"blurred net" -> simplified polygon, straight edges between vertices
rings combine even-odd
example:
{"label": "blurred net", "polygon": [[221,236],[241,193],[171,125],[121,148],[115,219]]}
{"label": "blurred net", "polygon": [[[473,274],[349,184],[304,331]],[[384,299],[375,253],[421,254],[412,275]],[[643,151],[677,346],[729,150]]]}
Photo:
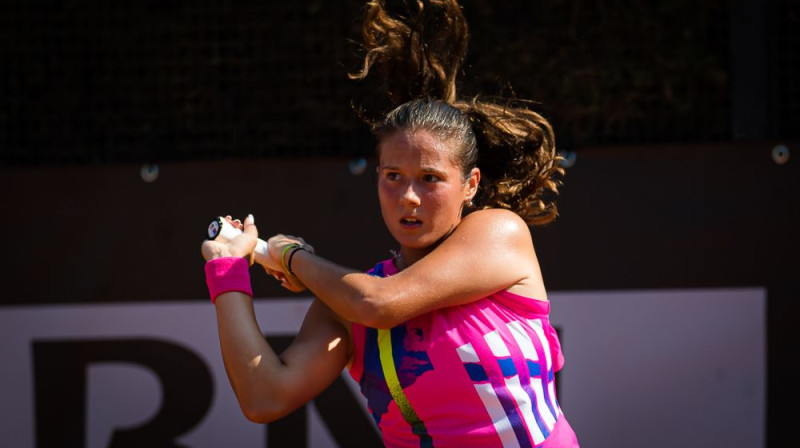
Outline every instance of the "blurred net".
{"label": "blurred net", "polygon": [[[104,1],[5,0],[0,6],[0,159],[2,165],[36,164],[148,162],[229,157],[350,156],[371,154],[372,141],[350,104],[379,94],[374,85],[350,82],[345,75],[359,66],[357,47],[362,0],[301,0],[294,2],[239,0],[224,2],[204,0],[136,0]],[[728,1],[722,0],[651,2],[645,0],[574,2],[559,0],[510,0],[502,2],[462,0],[472,34],[460,90],[461,95],[515,96],[536,101],[532,106],[553,121],[560,145],[632,144],[729,140],[730,114]],[[780,0],[771,59],[777,81],[771,111],[779,115],[780,135],[798,136],[797,0]]]}

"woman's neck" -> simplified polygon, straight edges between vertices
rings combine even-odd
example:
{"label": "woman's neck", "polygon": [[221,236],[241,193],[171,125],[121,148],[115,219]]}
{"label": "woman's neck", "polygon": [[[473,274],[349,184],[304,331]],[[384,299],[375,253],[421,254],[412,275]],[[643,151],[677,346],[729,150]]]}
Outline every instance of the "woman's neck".
{"label": "woman's neck", "polygon": [[437,247],[450,236],[457,226],[458,222],[441,238],[433,244],[427,247],[419,249],[415,248],[402,247],[398,252],[392,251],[394,255],[394,263],[398,271],[402,271],[420,260]]}

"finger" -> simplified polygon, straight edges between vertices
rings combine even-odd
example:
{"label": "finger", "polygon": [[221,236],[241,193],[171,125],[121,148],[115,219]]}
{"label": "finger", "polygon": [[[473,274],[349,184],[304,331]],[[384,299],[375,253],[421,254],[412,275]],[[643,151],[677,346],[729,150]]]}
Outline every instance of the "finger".
{"label": "finger", "polygon": [[240,229],[241,229],[241,221],[238,219],[233,219],[231,215],[226,215],[225,218],[226,222],[235,228]]}
{"label": "finger", "polygon": [[255,225],[254,215],[248,214],[244,221],[243,228],[244,233],[246,233],[256,237],[258,236],[258,231]]}
{"label": "finger", "polygon": [[286,279],[281,284],[283,287],[293,292],[299,292],[303,290],[304,288],[298,285],[297,284]]}
{"label": "finger", "polygon": [[313,254],[314,253],[315,253],[314,247],[305,241],[302,237],[298,237],[297,240],[299,240],[306,249]]}
{"label": "finger", "polygon": [[307,249],[312,253],[314,253],[314,249],[312,245],[308,244],[302,237],[290,236],[292,235],[286,235],[287,238],[294,240],[300,243]]}
{"label": "finger", "polygon": [[285,274],[281,271],[273,269],[270,268],[265,266],[264,268],[268,275],[269,275],[278,280],[280,280],[283,278],[285,278]]}

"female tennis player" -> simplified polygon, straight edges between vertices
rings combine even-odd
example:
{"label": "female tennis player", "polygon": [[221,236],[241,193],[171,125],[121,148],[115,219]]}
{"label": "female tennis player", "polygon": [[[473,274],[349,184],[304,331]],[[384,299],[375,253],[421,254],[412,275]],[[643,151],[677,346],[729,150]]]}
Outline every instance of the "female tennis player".
{"label": "female tennis player", "polygon": [[[254,315],[248,270],[258,235],[253,216],[233,224],[244,232],[229,242],[206,241],[202,247],[209,289],[217,312],[222,355],[232,385],[245,416],[256,422],[271,422],[312,400],[346,368],[359,384],[387,447],[578,447],[577,439],[559,404],[553,375],[565,364],[558,338],[549,320],[550,306],[528,225],[551,222],[557,213],[553,199],[560,170],[551,125],[542,117],[529,109],[455,99],[455,75],[463,55],[466,25],[456,1],[425,1],[416,21],[393,19],[378,0],[369,4],[365,29],[368,53],[361,77],[376,68],[385,73],[408,75],[400,90],[389,82],[390,96],[405,101],[373,126],[379,159],[377,190],[384,222],[398,244],[396,254],[365,273],[341,266],[317,254],[302,238],[283,235],[269,237],[269,260],[265,270],[292,291],[308,290],[316,296],[293,343],[279,355],[265,341]],[[436,30],[447,46],[411,45],[415,37],[431,36],[420,27]]]}

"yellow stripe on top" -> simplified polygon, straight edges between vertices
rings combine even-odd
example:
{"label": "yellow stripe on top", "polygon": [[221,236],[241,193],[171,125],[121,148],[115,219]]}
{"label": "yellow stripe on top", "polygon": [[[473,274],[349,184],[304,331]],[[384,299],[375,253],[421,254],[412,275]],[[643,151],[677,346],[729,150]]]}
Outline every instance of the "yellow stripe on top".
{"label": "yellow stripe on top", "polygon": [[426,429],[424,424],[420,419],[410,404],[403,390],[399,380],[393,356],[392,345],[391,331],[386,329],[378,329],[378,345],[381,365],[389,391],[406,422],[412,426],[412,430],[416,435],[420,437],[420,446],[424,448],[433,447],[432,440]]}

